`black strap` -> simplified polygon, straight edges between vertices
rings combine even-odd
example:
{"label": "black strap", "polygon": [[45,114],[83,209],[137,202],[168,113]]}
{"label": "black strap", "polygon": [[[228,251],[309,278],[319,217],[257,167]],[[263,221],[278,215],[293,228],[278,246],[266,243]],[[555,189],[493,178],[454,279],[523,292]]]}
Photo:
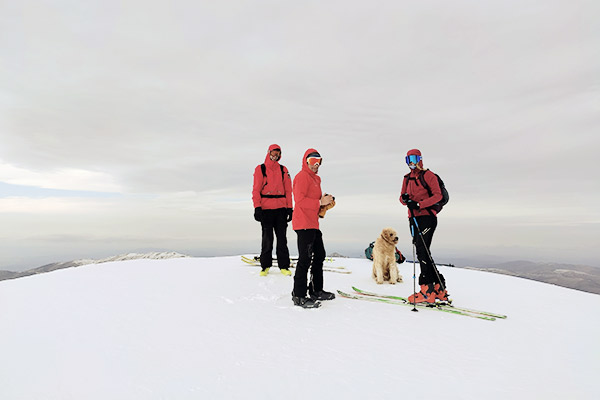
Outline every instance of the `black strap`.
{"label": "black strap", "polygon": [[424,176],[426,172],[426,171],[420,174],[419,175],[419,179],[421,182],[424,188],[427,190],[429,197],[433,196],[433,194],[430,187],[425,180]]}
{"label": "black strap", "polygon": [[[261,169],[264,179],[265,177],[265,182],[262,187],[261,190],[262,193],[262,191],[267,184],[266,177],[267,177],[266,172],[266,166],[263,162],[263,164],[261,164]],[[283,198],[287,196],[283,195],[265,195],[261,194],[261,198]],[[285,173],[284,170],[284,166],[280,164],[280,166],[282,177],[282,183],[283,181],[285,187],[284,177]]]}
{"label": "black strap", "polygon": [[[262,164],[261,165],[261,170],[264,177],[266,178],[266,167],[264,163]],[[280,167],[282,175],[282,181],[283,179],[285,174],[283,165],[280,164]]]}

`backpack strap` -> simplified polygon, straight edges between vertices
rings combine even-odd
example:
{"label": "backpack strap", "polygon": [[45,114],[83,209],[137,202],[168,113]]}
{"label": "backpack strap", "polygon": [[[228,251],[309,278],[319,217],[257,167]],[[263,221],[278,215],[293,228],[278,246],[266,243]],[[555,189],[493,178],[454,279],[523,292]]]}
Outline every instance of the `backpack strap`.
{"label": "backpack strap", "polygon": [[421,181],[421,183],[427,190],[429,194],[429,189],[427,185],[422,178],[423,173],[419,175],[418,178],[412,177],[411,178],[410,173],[404,176],[404,178],[406,182],[406,186],[407,188],[410,181],[414,181],[417,186],[419,186],[419,182]]}
{"label": "backpack strap", "polygon": [[[266,178],[266,166],[263,162],[263,164],[261,164],[261,170],[264,177]],[[284,166],[280,164],[280,166],[282,177],[282,181],[284,178],[285,173],[284,170]]]}
{"label": "backpack strap", "polygon": [[430,187],[427,183],[424,176],[427,171],[429,171],[430,170],[426,170],[418,176],[419,179],[424,188],[427,190],[429,196],[431,197],[433,194]]}
{"label": "backpack strap", "polygon": [[[264,180],[264,183],[261,189],[261,193],[267,183],[266,178],[267,177],[266,172],[266,166],[264,163],[260,165]],[[262,193],[261,196],[262,198]]]}
{"label": "backpack strap", "polygon": [[[421,174],[419,175],[419,179],[421,182],[424,188],[427,190],[429,197],[433,197],[433,193],[429,185],[426,181],[424,176],[426,172],[431,170],[428,169]],[[433,206],[429,207],[425,209],[429,212],[429,214],[434,216],[437,215],[433,212],[432,208]]]}

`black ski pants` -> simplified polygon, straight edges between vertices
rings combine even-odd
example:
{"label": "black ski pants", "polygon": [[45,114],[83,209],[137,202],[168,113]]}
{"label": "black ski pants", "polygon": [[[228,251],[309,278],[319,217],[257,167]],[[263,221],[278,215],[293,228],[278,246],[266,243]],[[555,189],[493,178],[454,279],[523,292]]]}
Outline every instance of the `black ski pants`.
{"label": "black ski pants", "polygon": [[[322,232],[317,229],[308,229],[304,230],[297,230],[299,259],[298,260],[294,277],[294,284],[293,295],[299,297],[307,297],[307,288],[310,295],[323,290],[323,265],[326,255],[322,237]],[[309,267],[311,275],[310,286],[308,285],[307,278]]]}
{"label": "black ski pants", "polygon": [[284,208],[271,210],[262,210],[261,224],[262,230],[262,240],[260,260],[262,270],[272,267],[272,255],[274,239],[274,232],[277,239],[276,252],[277,260],[279,268],[289,268],[290,264],[290,260],[286,234],[287,228],[287,210]]}
{"label": "black ski pants", "polygon": [[409,225],[413,239],[413,243],[416,248],[416,253],[420,266],[419,285],[442,282],[445,288],[445,278],[438,272],[430,252],[430,248],[435,230],[437,226],[437,217],[433,215],[416,216],[416,225],[413,217],[409,218]]}

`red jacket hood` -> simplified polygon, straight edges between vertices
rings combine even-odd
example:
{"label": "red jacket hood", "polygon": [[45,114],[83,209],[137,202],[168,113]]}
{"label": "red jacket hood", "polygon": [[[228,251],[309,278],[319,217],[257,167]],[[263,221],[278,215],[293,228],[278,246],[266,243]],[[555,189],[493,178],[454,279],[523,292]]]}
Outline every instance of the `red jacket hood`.
{"label": "red jacket hood", "polygon": [[320,200],[322,196],[321,187],[321,178],[309,168],[306,162],[307,155],[318,151],[310,147],[304,154],[302,158],[302,170],[295,176],[293,184],[293,192],[295,205],[292,220],[292,226],[294,230],[313,229],[319,229],[319,219],[318,215],[320,206]]}
{"label": "red jacket hood", "polygon": [[310,148],[306,150],[302,159],[302,170],[303,170],[311,174],[312,175],[316,175],[308,166],[307,162],[306,161],[309,154],[314,153],[318,153],[318,151],[316,149]]}
{"label": "red jacket hood", "polygon": [[[407,156],[414,155],[422,156],[420,150],[416,149],[412,149],[407,152]],[[418,164],[421,169],[423,169],[423,164],[422,159]]]}
{"label": "red jacket hood", "polygon": [[[270,168],[274,168],[274,164],[278,164],[278,161],[272,161],[270,158],[270,152],[275,149],[279,149],[281,152],[281,148],[280,146],[276,144],[273,144],[269,146],[265,159],[265,165]],[[279,161],[280,161],[282,157],[281,156]]]}

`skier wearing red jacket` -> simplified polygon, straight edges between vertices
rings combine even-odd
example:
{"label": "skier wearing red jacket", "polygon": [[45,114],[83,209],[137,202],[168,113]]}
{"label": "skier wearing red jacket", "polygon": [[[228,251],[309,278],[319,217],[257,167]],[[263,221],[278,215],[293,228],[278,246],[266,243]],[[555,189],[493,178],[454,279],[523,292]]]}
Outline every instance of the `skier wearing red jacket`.
{"label": "skier wearing red jacket", "polygon": [[[437,270],[430,253],[430,248],[434,232],[437,226],[437,211],[431,207],[443,199],[442,192],[436,175],[428,169],[424,169],[421,152],[417,149],[407,151],[406,162],[411,170],[409,174],[405,175],[402,187],[400,202],[408,207],[409,223],[421,271],[419,277],[420,292],[408,297],[410,303],[418,303],[423,302],[434,303],[436,299],[443,300],[448,300],[448,296],[444,277]],[[429,190],[424,186],[423,182],[428,186]]]}
{"label": "skier wearing red jacket", "polygon": [[262,232],[262,240],[260,260],[261,266],[260,276],[266,276],[272,264],[272,254],[274,237],[273,231],[277,239],[276,253],[278,265],[282,273],[286,275],[291,275],[289,253],[286,236],[287,226],[292,217],[292,189],[291,180],[287,168],[279,163],[281,156],[281,147],[275,143],[269,147],[264,164],[255,167],[252,197],[255,210],[254,215],[255,220],[261,222]]}
{"label": "skier wearing red jacket", "polygon": [[[321,179],[318,175],[319,168],[322,163],[322,158],[318,151],[311,148],[306,151],[302,159],[302,170],[295,176],[293,184],[293,191],[295,207],[293,212],[292,225],[298,236],[298,247],[299,257],[294,277],[294,285],[292,296],[293,304],[306,308],[315,308],[320,306],[319,300],[330,300],[335,298],[334,294],[323,290],[323,265],[326,255],[321,231],[319,229],[319,211],[321,206],[326,206],[333,202],[333,196],[327,194],[323,195],[321,189]],[[307,275],[310,267],[311,274],[310,286],[307,281]],[[311,296],[307,298],[307,290]]]}

